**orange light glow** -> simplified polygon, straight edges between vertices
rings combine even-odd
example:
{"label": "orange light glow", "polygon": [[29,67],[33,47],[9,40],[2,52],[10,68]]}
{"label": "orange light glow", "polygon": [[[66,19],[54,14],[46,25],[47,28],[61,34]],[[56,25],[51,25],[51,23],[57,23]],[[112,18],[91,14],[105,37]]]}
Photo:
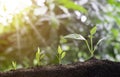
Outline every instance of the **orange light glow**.
{"label": "orange light glow", "polygon": [[0,24],[4,24],[2,25],[5,26],[11,22],[13,17],[13,15],[17,14],[18,13],[22,10],[32,5],[32,4],[31,0],[0,0]]}

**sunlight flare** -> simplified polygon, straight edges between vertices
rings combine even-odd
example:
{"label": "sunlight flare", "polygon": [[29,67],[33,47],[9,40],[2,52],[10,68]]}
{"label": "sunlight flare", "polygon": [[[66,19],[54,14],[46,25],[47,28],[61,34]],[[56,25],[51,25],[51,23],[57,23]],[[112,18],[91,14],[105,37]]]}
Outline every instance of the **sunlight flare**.
{"label": "sunlight flare", "polygon": [[5,26],[9,24],[11,22],[12,22],[13,15],[20,13],[20,11],[21,11],[28,7],[32,5],[32,4],[31,0],[0,0],[0,24],[3,24]]}

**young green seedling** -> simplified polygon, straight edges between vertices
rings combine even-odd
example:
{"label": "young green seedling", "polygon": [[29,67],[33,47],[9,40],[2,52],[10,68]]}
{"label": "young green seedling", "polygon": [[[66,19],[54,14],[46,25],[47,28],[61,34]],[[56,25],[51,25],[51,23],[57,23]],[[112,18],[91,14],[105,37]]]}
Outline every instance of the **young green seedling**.
{"label": "young green seedling", "polygon": [[17,65],[15,61],[14,61],[12,61],[12,66],[15,71],[17,67]]}
{"label": "young green seedling", "polygon": [[37,65],[42,65],[41,61],[44,57],[45,55],[42,53],[41,52],[39,47],[36,53],[35,59],[34,60],[34,64]]}
{"label": "young green seedling", "polygon": [[57,50],[58,54],[57,56],[59,64],[61,64],[62,59],[65,57],[66,53],[66,52],[63,51],[59,45],[58,48],[58,52]]}
{"label": "young green seedling", "polygon": [[100,39],[94,47],[93,46],[93,37],[96,32],[97,28],[96,26],[94,27],[90,30],[89,40],[90,38],[90,43],[89,45],[88,40],[85,39],[82,35],[78,34],[70,34],[66,36],[65,37],[65,38],[69,38],[78,40],[82,40],[85,41],[86,44],[91,55],[92,58],[94,55],[95,49],[96,51],[97,45],[104,39]]}

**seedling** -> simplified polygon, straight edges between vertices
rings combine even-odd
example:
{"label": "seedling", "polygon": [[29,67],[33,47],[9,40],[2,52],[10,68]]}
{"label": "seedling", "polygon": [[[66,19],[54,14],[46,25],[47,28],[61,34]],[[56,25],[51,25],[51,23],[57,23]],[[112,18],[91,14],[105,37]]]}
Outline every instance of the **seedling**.
{"label": "seedling", "polygon": [[17,65],[15,61],[14,61],[12,61],[12,66],[15,71],[17,67]]}
{"label": "seedling", "polygon": [[90,43],[89,45],[88,40],[85,39],[82,35],[78,34],[70,34],[66,36],[65,37],[65,38],[69,38],[78,40],[82,40],[85,41],[86,44],[89,51],[91,55],[92,58],[94,55],[94,53],[97,48],[97,45],[104,39],[100,39],[94,47],[93,46],[93,39],[95,32],[96,34],[97,27],[96,26],[94,27],[90,30],[89,40],[90,38]]}
{"label": "seedling", "polygon": [[34,60],[34,64],[37,65],[42,65],[41,61],[44,57],[45,55],[42,53],[41,52],[39,47],[36,53],[35,59]]}
{"label": "seedling", "polygon": [[57,50],[58,54],[57,56],[59,64],[61,64],[63,58],[64,58],[66,54],[67,53],[63,51],[59,45],[58,48],[58,52]]}

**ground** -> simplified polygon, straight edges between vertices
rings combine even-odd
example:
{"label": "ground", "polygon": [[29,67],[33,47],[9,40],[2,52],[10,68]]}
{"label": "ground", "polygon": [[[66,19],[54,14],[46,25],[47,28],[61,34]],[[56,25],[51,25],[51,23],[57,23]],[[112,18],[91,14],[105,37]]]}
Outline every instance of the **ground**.
{"label": "ground", "polygon": [[84,62],[78,62],[71,64],[63,65],[59,65],[45,66],[33,67],[25,69],[21,69],[13,70],[5,72],[0,72],[0,77],[120,77],[120,62],[114,62],[107,60],[99,60],[95,58],[92,58]]}

